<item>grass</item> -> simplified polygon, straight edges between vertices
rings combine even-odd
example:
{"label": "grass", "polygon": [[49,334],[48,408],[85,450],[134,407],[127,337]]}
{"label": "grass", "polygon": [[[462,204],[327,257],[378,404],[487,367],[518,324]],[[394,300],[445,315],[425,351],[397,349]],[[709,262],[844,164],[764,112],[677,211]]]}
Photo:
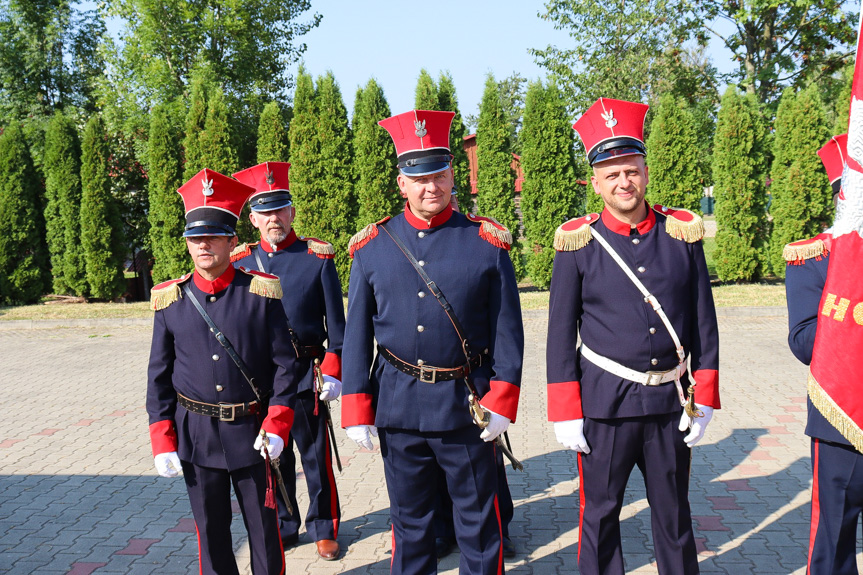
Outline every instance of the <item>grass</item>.
{"label": "grass", "polygon": [[131,303],[73,303],[51,304],[39,304],[11,307],[0,307],[0,321],[23,320],[56,320],[79,319],[107,319],[130,318],[152,318],[153,313],[149,308],[149,302],[135,302]]}

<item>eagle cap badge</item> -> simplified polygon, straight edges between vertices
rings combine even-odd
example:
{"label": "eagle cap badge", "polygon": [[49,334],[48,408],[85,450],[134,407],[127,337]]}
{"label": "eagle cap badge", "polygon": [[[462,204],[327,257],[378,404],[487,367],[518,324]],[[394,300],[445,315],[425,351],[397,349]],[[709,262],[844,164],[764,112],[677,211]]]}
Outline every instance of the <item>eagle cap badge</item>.
{"label": "eagle cap badge", "polygon": [[606,112],[602,112],[601,117],[605,120],[605,124],[607,128],[612,128],[616,126],[618,122],[614,117],[614,113],[612,109],[610,109]]}
{"label": "eagle cap badge", "polygon": [[266,183],[269,185],[273,185],[275,182],[274,176],[272,171],[267,169],[266,174]]}
{"label": "eagle cap badge", "polygon": [[205,178],[201,180],[203,185],[202,190],[202,194],[206,197],[212,196],[214,192],[212,187],[213,181],[214,180],[210,179],[209,180]]}
{"label": "eagle cap badge", "polygon": [[417,137],[422,138],[427,135],[427,131],[425,128],[426,120],[418,121],[420,120],[415,120],[414,125],[416,129],[415,134]]}

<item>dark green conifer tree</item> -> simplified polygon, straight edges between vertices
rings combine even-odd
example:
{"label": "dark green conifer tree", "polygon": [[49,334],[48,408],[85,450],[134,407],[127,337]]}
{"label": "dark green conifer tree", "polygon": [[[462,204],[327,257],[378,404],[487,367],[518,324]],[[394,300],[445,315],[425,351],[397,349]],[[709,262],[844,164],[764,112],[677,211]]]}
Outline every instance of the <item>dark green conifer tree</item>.
{"label": "dark green conifer tree", "polygon": [[[301,66],[297,74],[296,87],[293,103],[293,116],[288,131],[291,169],[290,174],[291,191],[296,212],[294,227],[302,233],[313,235],[305,230],[310,229],[315,221],[314,215],[309,212],[318,190],[318,181],[322,177],[321,166],[318,161],[320,153],[320,141],[318,135],[318,118],[316,94],[312,77]],[[328,238],[320,238],[328,241]]]}
{"label": "dark green conifer tree", "polygon": [[455,86],[451,74],[447,72],[441,72],[438,84],[438,105],[435,109],[443,111],[451,111],[455,113],[451,126],[450,135],[450,147],[453,157],[454,182],[457,189],[457,197],[460,210],[465,213],[471,213],[473,206],[473,200],[471,194],[469,162],[464,147],[464,138],[466,130],[461,113],[459,109]]}
{"label": "dark green conifer tree", "polygon": [[818,86],[814,84],[796,94],[791,87],[783,93],[774,123],[774,157],[771,169],[771,201],[772,231],[770,239],[768,260],[771,269],[778,277],[784,277],[786,264],[782,254],[785,244],[815,235],[830,224],[832,209],[832,195],[830,186],[817,151],[830,137],[823,103],[818,92]]}
{"label": "dark green conifer tree", "polygon": [[271,101],[265,105],[260,117],[257,144],[257,162],[261,163],[270,161],[287,162],[289,156],[288,123],[280,105],[277,101]]}
{"label": "dark green conifer tree", "polygon": [[207,112],[208,82],[203,74],[195,74],[191,81],[191,91],[188,111],[185,119],[183,147],[184,151],[184,167],[183,180],[187,181],[201,170],[209,166],[203,166],[200,139],[205,127]]}
{"label": "dark green conifer tree", "polygon": [[335,248],[335,262],[343,288],[347,288],[350,268],[350,262],[347,245],[356,228],[357,203],[353,183],[353,164],[352,135],[348,123],[347,111],[338,85],[332,73],[328,72],[317,79],[317,119],[316,126],[320,149],[320,154],[314,159],[318,166],[314,171],[321,176],[313,181],[314,193],[305,197],[303,227],[298,229],[300,233],[332,242]]}
{"label": "dark green conifer tree", "polygon": [[418,78],[415,94],[415,104],[414,108],[418,110],[438,110],[438,89],[431,75],[424,69],[422,69]]}
{"label": "dark green conifer tree", "polygon": [[112,300],[124,292],[123,262],[126,251],[121,233],[122,226],[116,201],[111,194],[111,187],[108,167],[110,151],[107,142],[106,131],[101,118],[98,114],[91,117],[86,126],[82,140],[81,180],[82,196],[80,213],[81,221],[81,242],[85,264],[89,297]]}
{"label": "dark green conifer tree", "polygon": [[724,281],[748,282],[759,279],[763,273],[764,253],[767,225],[765,183],[767,164],[765,156],[765,143],[767,132],[754,97],[741,95],[736,87],[730,86],[724,94],[718,116],[714,153],[713,174],[715,186],[717,232],[714,259],[718,277]]}
{"label": "dark green conifer tree", "polygon": [[552,83],[545,87],[538,81],[530,84],[526,94],[524,115],[520,139],[522,146],[521,165],[524,175],[521,198],[528,273],[534,285],[546,289],[550,284],[553,261],[555,253],[553,246],[554,233],[558,226],[568,219],[579,215],[578,208],[584,205],[584,189],[576,183],[576,170],[574,154],[574,135],[563,99],[556,85]]}
{"label": "dark green conifer tree", "polygon": [[58,111],[52,119],[46,134],[44,162],[46,207],[45,212],[46,231],[53,278],[53,291],[59,294],[70,293],[81,296],[86,292],[86,274],[80,246],[80,211],[81,197],[80,168],[81,149],[77,129],[73,120]]}
{"label": "dark green conifer tree", "polygon": [[4,230],[0,237],[0,301],[4,304],[27,304],[37,302],[48,286],[46,281],[49,261],[44,229],[44,223],[39,203],[41,185],[20,126],[14,123],[5,128],[0,138],[0,221],[4,221]]}
{"label": "dark green conifer tree", "polygon": [[478,192],[477,196],[478,212],[482,216],[494,218],[510,230],[514,240],[510,253],[517,279],[521,280],[525,275],[525,271],[519,238],[519,223],[514,202],[514,173],[511,165],[514,157],[510,151],[509,129],[501,102],[499,86],[490,73],[487,78],[481,103],[477,131],[477,159],[478,167],[477,184]]}
{"label": "dark green conifer tree", "polygon": [[149,235],[154,263],[152,273],[154,284],[183,275],[191,266],[185,242],[182,236],[184,229],[184,209],[182,199],[176,190],[184,183],[183,176],[181,138],[177,105],[159,104],[151,111],[148,147],[148,219],[150,224]]}
{"label": "dark green conifer tree", "polygon": [[657,204],[678,208],[683,208],[701,213],[700,201],[703,194],[703,178],[699,168],[699,143],[693,120],[684,100],[676,97],[670,93],[666,93],[660,99],[657,111],[651,124],[651,131],[646,143],[647,153],[646,161],[649,168],[649,184],[647,190],[647,200],[650,205]]}
{"label": "dark green conifer tree", "polygon": [[363,90],[358,90],[354,110],[352,125],[354,140],[354,164],[358,213],[355,227],[360,227],[398,213],[404,203],[398,192],[396,158],[395,149],[387,132],[376,123],[392,115],[383,90],[375,80],[371,78]]}

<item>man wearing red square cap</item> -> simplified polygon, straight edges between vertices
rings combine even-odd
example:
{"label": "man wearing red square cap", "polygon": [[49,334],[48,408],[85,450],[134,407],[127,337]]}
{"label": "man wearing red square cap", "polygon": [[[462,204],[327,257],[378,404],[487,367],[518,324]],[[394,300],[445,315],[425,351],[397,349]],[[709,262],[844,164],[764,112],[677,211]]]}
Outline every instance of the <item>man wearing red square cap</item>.
{"label": "man wearing red square cap", "polygon": [[237,574],[232,542],[230,499],[233,486],[249,536],[252,573],[259,574],[284,574],[284,558],[268,459],[277,460],[291,430],[298,375],[295,351],[286,337],[287,323],[280,301],[281,289],[278,277],[231,266],[230,254],[237,242],[235,231],[239,213],[254,189],[206,168],[177,190],[183,197],[187,224],[184,234],[195,272],[153,287],[150,302],[155,311],[146,400],[155,466],[161,477],[176,477],[182,470],[196,525],[201,574]]}
{"label": "man wearing red square cap", "polygon": [[[807,573],[856,573],[856,545],[858,525],[863,508],[863,455],[837,427],[835,420],[831,422],[814,403],[810,394],[807,398],[808,415],[805,432],[811,439],[812,480],[810,534]],[[806,365],[811,365],[822,298],[827,279],[834,231],[830,228],[809,239],[793,242],[785,246],[783,255],[786,259],[786,294],[789,324],[788,343],[793,354]],[[847,133],[831,138],[818,152],[833,190],[834,206],[840,200],[842,176],[847,156]],[[857,381],[850,381],[849,386],[857,386]]]}
{"label": "man wearing red square cap", "polygon": [[453,503],[455,536],[461,551],[460,574],[502,574],[503,562],[495,441],[516,418],[524,344],[518,291],[508,250],[513,240],[508,230],[492,219],[455,212],[450,204],[453,179],[448,137],[453,112],[414,110],[379,122],[391,135],[398,154],[398,187],[406,201],[404,213],[364,227],[348,244],[353,258],[343,359],[344,391],[341,420],[350,438],[363,448],[373,449],[372,437],[379,434],[393,527],[392,573],[435,573],[437,564],[433,518],[439,478],[444,478]]}
{"label": "man wearing red square cap", "polygon": [[548,411],[559,443],[577,452],[580,493],[579,571],[587,575],[624,573],[619,518],[629,474],[636,465],[644,477],[650,506],[654,547],[660,574],[698,574],[698,565],[688,498],[691,449],[702,437],[715,408],[719,408],[718,381],[718,327],[702,245],[703,222],[691,211],[647,204],[644,199],[648,180],[643,133],[646,105],[600,97],[574,125],[584,144],[593,173],[591,183],[605,204],[602,214],[592,214],[563,223],[554,235],[556,252],[551,285],[547,351]]}
{"label": "man wearing red square cap", "polygon": [[[309,506],[305,521],[307,533],[315,542],[318,555],[325,560],[335,560],[339,553],[338,535],[340,508],[330,447],[336,439],[328,435],[332,425],[326,403],[338,398],[341,388],[341,352],[345,325],[342,290],[333,260],[335,253],[330,243],[313,238],[298,236],[292,227],[295,211],[289,189],[289,164],[284,162],[265,162],[232,175],[256,190],[249,199],[251,223],[261,232],[261,242],[239,246],[231,257],[234,265],[277,275],[284,287],[281,300],[289,322],[290,338],[296,348],[302,375],[298,385],[295,417],[287,447],[281,459],[281,466],[291,509],[297,510],[295,457],[292,444],[297,444],[309,494]],[[301,521],[299,513],[290,513],[278,492],[280,531],[284,546],[296,544]]]}

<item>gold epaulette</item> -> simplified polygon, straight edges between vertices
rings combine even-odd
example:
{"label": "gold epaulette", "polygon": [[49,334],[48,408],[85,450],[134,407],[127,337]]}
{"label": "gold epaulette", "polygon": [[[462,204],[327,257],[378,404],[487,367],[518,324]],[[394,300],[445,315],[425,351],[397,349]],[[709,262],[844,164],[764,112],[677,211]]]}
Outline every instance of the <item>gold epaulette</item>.
{"label": "gold epaulette", "polygon": [[158,311],[166,308],[178,300],[181,296],[180,286],[192,276],[192,272],[179,278],[166,281],[154,286],[151,290],[150,306],[152,310]]}
{"label": "gold epaulette", "polygon": [[671,208],[657,204],[652,207],[656,212],[666,216],[666,221],[665,228],[667,233],[674,238],[689,243],[693,243],[701,240],[704,236],[705,231],[704,226],[703,219],[692,211],[680,208]]}
{"label": "gold epaulette", "polygon": [[349,241],[348,247],[349,251],[349,255],[352,259],[356,251],[366,245],[372,239],[378,235],[377,225],[387,222],[391,217],[389,216],[375,223],[366,226],[352,237]]}
{"label": "gold epaulette", "polygon": [[783,251],[783,257],[789,265],[801,265],[805,264],[806,260],[813,259],[818,260],[829,254],[829,248],[826,242],[823,240],[821,235],[812,238],[793,242],[785,245]]}
{"label": "gold epaulette", "polygon": [[599,220],[600,216],[596,213],[592,213],[582,217],[571,219],[558,227],[555,233],[553,244],[554,249],[558,251],[576,251],[586,246],[592,239],[591,225]]}
{"label": "gold epaulette", "polygon": [[230,253],[230,258],[231,264],[251,254],[253,248],[257,246],[261,242],[250,243],[252,244],[244,243],[239,245]]}
{"label": "gold epaulette", "polygon": [[299,240],[306,241],[309,254],[313,254],[322,259],[333,259],[335,256],[335,251],[333,246],[331,243],[311,237],[300,237]]}
{"label": "gold epaulette", "polygon": [[283,296],[283,291],[278,277],[277,276],[254,270],[249,269],[241,266],[237,269],[253,277],[250,286],[249,291],[257,295],[274,299],[281,299]]}
{"label": "gold epaulette", "polygon": [[471,221],[480,224],[479,232],[479,236],[493,245],[502,249],[509,250],[513,242],[513,238],[511,232],[503,225],[493,218],[480,216],[472,214],[467,214],[467,218]]}

